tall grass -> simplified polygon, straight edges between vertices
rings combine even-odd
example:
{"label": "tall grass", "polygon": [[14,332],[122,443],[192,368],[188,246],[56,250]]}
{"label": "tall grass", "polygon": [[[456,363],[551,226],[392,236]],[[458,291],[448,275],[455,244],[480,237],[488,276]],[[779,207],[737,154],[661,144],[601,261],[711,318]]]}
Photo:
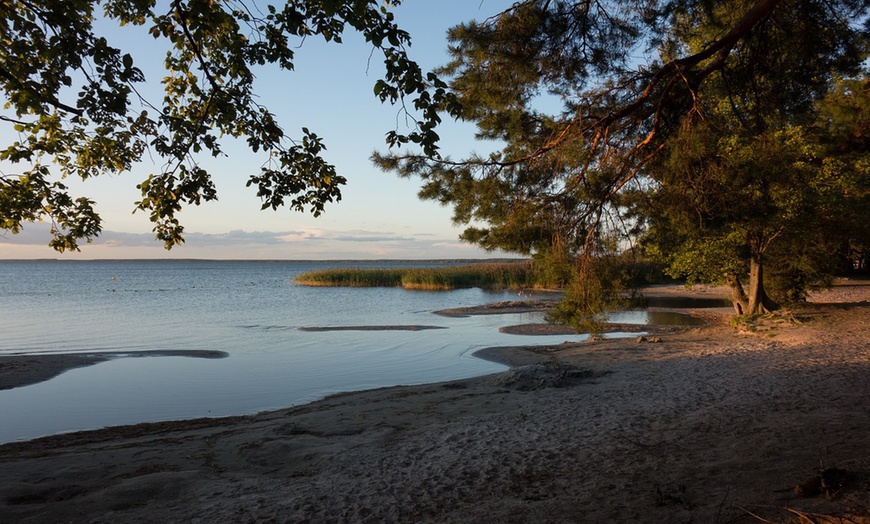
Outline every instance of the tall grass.
{"label": "tall grass", "polygon": [[[327,269],[308,272],[298,275],[295,280],[297,284],[309,286],[344,287],[398,287],[421,290],[446,290],[475,287],[501,289],[562,289],[568,287],[575,277],[572,266],[556,269],[540,261],[516,262],[480,263],[461,266],[415,268]],[[619,266],[625,286],[641,286],[668,282],[660,266],[652,263],[626,260],[613,262]]]}
{"label": "tall grass", "polygon": [[308,286],[341,287],[396,287],[401,285],[403,269],[365,269],[350,268],[346,269],[328,269],[312,271],[299,274],[295,279],[296,283]]}
{"label": "tall grass", "polygon": [[538,287],[530,262],[518,262],[514,263],[484,263],[462,266],[419,268],[365,269],[328,269],[303,273],[295,278],[297,284],[310,286],[379,287],[402,287],[406,289],[427,290],[446,290],[472,287],[517,289],[521,288]]}

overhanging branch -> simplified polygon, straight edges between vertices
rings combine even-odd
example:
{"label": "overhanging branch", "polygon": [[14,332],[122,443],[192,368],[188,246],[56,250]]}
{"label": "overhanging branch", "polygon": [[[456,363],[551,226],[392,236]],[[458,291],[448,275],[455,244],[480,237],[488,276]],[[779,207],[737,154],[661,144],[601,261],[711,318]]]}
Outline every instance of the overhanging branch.
{"label": "overhanging branch", "polygon": [[[728,33],[695,54],[666,63],[650,78],[641,94],[628,103],[611,111],[606,115],[591,119],[587,116],[579,116],[571,120],[550,140],[533,152],[523,157],[503,162],[502,165],[512,165],[526,162],[541,156],[562,145],[578,126],[580,134],[596,132],[632,117],[638,122],[644,121],[651,116],[658,115],[664,103],[671,94],[675,79],[682,79],[689,83],[690,92],[694,95],[694,91],[703,80],[723,67],[727,58],[738,42],[746,36],[778,6],[782,0],[758,0]],[[650,143],[658,128],[661,119],[656,118],[646,139],[635,147],[642,148]],[[662,83],[668,83],[658,103],[653,105],[648,104]],[[705,67],[695,70],[696,66],[712,59]]]}
{"label": "overhanging branch", "polygon": [[48,103],[56,108],[79,116],[83,116],[83,111],[80,109],[72,107],[61,102],[53,96],[46,96],[41,93],[36,93],[30,89],[21,81],[4,68],[0,67],[0,75],[7,80],[15,85],[17,89],[39,95],[42,98]]}

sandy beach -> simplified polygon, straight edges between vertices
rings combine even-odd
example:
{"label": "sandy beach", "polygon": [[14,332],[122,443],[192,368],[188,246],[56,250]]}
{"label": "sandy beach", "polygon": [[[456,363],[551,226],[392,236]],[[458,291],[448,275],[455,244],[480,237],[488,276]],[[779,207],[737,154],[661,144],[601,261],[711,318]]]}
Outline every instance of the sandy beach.
{"label": "sandy beach", "polygon": [[[461,381],[342,394],[307,405],[253,416],[146,424],[62,435],[0,446],[0,522],[205,522],[501,522],[870,522],[870,281],[840,281],[832,290],[815,293],[806,308],[733,327],[730,308],[688,310],[708,322],[704,326],[662,329],[643,338],[614,339],[538,347],[530,335],[527,346],[484,350],[479,356],[515,366],[504,373]],[[662,287],[647,290],[647,295],[717,298],[723,290]],[[25,376],[12,360],[0,362],[0,385],[12,387]],[[46,367],[49,377],[64,370]]]}

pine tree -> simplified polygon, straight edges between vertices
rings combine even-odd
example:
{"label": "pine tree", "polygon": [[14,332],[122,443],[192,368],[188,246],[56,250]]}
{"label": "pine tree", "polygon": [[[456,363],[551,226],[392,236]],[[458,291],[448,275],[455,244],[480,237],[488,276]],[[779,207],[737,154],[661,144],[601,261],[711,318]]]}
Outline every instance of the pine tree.
{"label": "pine tree", "polygon": [[[600,2],[531,0],[518,3],[496,17],[455,27],[450,33],[452,61],[442,69],[462,106],[460,117],[476,124],[479,138],[493,141],[497,150],[490,155],[455,159],[421,155],[376,155],[375,160],[384,168],[424,179],[421,196],[453,205],[457,223],[484,223],[467,229],[464,238],[486,247],[545,254],[557,245],[579,258],[577,280],[584,287],[616,288],[620,285],[583,258],[608,259],[641,237],[673,261],[672,270],[709,260],[710,269],[693,273],[693,278],[733,276],[736,303],[741,313],[754,313],[777,307],[764,288],[766,258],[773,255],[775,242],[796,224],[823,223],[818,183],[830,151],[819,147],[819,104],[842,78],[862,78],[868,43],[862,24],[867,21],[870,2],[805,0]],[[584,310],[585,298],[615,295],[579,290],[576,311]],[[867,150],[856,147],[853,154],[866,159]]]}

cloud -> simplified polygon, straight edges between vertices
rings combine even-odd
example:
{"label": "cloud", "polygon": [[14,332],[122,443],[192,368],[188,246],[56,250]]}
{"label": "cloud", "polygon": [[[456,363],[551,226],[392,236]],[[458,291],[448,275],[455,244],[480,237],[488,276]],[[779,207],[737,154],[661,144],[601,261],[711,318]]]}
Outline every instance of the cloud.
{"label": "cloud", "polygon": [[482,258],[503,255],[498,253],[487,253],[473,245],[431,234],[403,236],[390,231],[306,229],[276,232],[235,230],[216,234],[191,232],[185,233],[186,243],[167,252],[152,233],[134,233],[106,231],[91,244],[81,244],[82,253],[58,254],[46,246],[50,238],[50,224],[38,223],[27,225],[19,235],[0,234],[0,258],[39,258],[54,257],[85,258],[198,258],[221,259],[359,259],[386,258],[413,259]]}
{"label": "cloud", "polygon": [[9,231],[0,230],[0,244],[33,245],[46,245],[50,239],[50,223],[38,222],[36,223],[29,223],[24,225],[18,234],[14,234]]}
{"label": "cloud", "polygon": [[432,247],[439,248],[459,249],[470,250],[468,249],[476,250],[480,248],[472,244],[460,241],[447,241],[435,242],[431,244]]}
{"label": "cloud", "polygon": [[331,231],[319,229],[312,229],[303,231],[290,233],[280,237],[283,242],[294,242],[313,241],[322,242],[326,241],[335,242],[385,243],[391,243],[398,242],[402,243],[411,242],[416,242],[416,239],[410,237],[398,235],[392,232],[371,231],[365,230],[341,230]]}
{"label": "cloud", "polygon": [[[205,247],[209,246],[274,245],[312,241],[352,242],[369,243],[411,243],[421,241],[413,237],[399,235],[393,232],[360,230],[341,230],[331,231],[319,229],[307,229],[277,232],[267,231],[246,231],[241,229],[218,234],[191,232],[184,232],[185,245]],[[133,247],[151,247],[160,244],[152,233],[133,233],[113,231],[103,231],[99,236],[93,239],[92,245],[114,248]],[[25,226],[19,234],[15,235],[11,233],[0,234],[0,244],[6,243],[24,245],[46,245],[50,239],[50,223],[33,223]]]}
{"label": "cloud", "polygon": [[[210,246],[243,245],[253,244],[276,245],[285,242],[287,238],[303,237],[312,233],[305,231],[291,231],[279,232],[234,230],[226,233],[213,234],[193,232],[184,232],[185,241],[186,245]],[[93,239],[91,245],[112,248],[161,246],[153,233],[135,233],[112,231],[103,231],[99,236]],[[25,225],[19,234],[13,234],[9,232],[0,232],[0,244],[31,245],[47,245],[51,237],[51,225],[46,222],[39,222]]]}
{"label": "cloud", "polygon": [[322,238],[321,240],[331,240],[343,242],[360,242],[369,243],[392,242],[416,242],[416,239],[398,236],[338,236],[334,237]]}
{"label": "cloud", "polygon": [[318,240],[325,233],[321,230],[317,229],[305,229],[305,230],[280,233],[276,234],[279,241],[283,243],[289,243],[302,242],[312,240]]}
{"label": "cloud", "polygon": [[245,245],[249,244],[278,245],[287,242],[287,238],[303,236],[309,233],[302,231],[290,231],[280,232],[258,231],[251,232],[242,230],[234,230],[227,233],[214,234],[198,233],[185,233],[186,243],[193,245],[207,246],[214,245]]}

